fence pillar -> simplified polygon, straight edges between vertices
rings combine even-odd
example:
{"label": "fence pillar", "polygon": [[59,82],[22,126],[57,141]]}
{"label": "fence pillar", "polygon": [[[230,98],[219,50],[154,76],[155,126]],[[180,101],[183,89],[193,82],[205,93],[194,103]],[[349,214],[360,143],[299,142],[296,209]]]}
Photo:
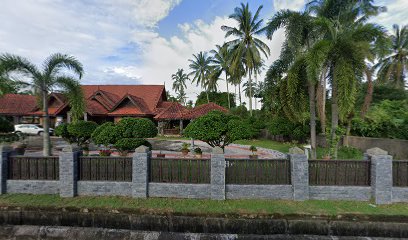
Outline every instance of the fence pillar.
{"label": "fence pillar", "polygon": [[289,149],[289,153],[291,168],[291,179],[293,191],[293,199],[301,201],[309,199],[309,177],[308,160],[303,150],[297,147]]}
{"label": "fence pillar", "polygon": [[136,148],[135,152],[133,156],[132,165],[132,196],[138,198],[147,198],[148,194],[148,188],[149,178],[148,180],[149,172],[149,167],[151,155],[152,154],[148,147],[144,146],[139,146],[141,147]]}
{"label": "fence pillar", "polygon": [[7,145],[0,145],[0,194],[5,194],[7,191],[7,186],[8,168],[8,159],[11,154],[13,151],[12,147]]}
{"label": "fence pillar", "polygon": [[369,158],[371,158],[371,181],[372,193],[376,204],[390,204],[392,201],[392,189],[393,185],[392,174],[392,160],[393,160],[392,156],[388,155],[388,152],[383,150],[379,148],[373,148],[366,151]]}
{"label": "fence pillar", "polygon": [[60,196],[63,197],[73,197],[77,195],[77,190],[78,168],[78,160],[81,153],[79,147],[70,145],[64,148],[63,149],[59,156],[59,174]]}
{"label": "fence pillar", "polygon": [[211,157],[211,199],[218,200],[225,200],[225,173],[226,165],[225,156],[222,149],[219,147],[215,147],[212,152]]}

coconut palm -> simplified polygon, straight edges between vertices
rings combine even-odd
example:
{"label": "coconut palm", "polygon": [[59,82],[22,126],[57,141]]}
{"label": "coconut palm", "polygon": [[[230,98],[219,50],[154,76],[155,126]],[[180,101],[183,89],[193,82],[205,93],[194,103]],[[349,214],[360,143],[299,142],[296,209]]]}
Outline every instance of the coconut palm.
{"label": "coconut palm", "polygon": [[207,96],[207,100],[209,104],[209,97],[208,93],[209,89],[207,88],[210,77],[212,71],[211,62],[211,57],[207,56],[207,53],[202,51],[197,54],[193,54],[193,59],[189,59],[190,64],[189,66],[192,71],[189,75],[194,77],[193,78],[192,80],[193,84],[195,82],[197,86],[199,85],[203,88],[205,89]]}
{"label": "coconut palm", "polygon": [[187,86],[186,85],[186,81],[189,80],[188,76],[184,71],[183,69],[178,69],[178,71],[174,74],[172,74],[173,83],[172,88],[178,95],[177,99],[182,99],[181,103],[182,102],[184,105],[185,96],[186,98],[185,90]]}
{"label": "coconut palm", "polygon": [[[238,27],[221,26],[222,30],[226,31],[225,37],[233,36],[237,38],[226,43],[227,45],[233,49],[231,67],[235,71],[239,66],[244,58],[245,62],[245,70],[248,75],[248,82],[252,82],[251,76],[256,67],[262,60],[261,53],[266,57],[268,57],[270,53],[269,47],[257,37],[264,32],[265,28],[262,27],[263,19],[259,20],[259,14],[263,6],[259,6],[254,16],[249,9],[248,2],[246,5],[241,2],[241,7],[234,8],[234,13],[229,16],[229,18],[234,19],[237,23]],[[252,97],[249,97],[249,106],[251,117],[252,115]],[[249,87],[250,95],[252,96],[252,88],[250,83]]]}
{"label": "coconut palm", "polygon": [[378,69],[378,76],[377,81],[380,83],[388,83],[396,88],[405,89],[406,85],[405,81],[405,77],[408,70],[408,26],[404,26],[401,28],[397,25],[393,25],[394,35],[390,36],[391,40],[391,43],[386,50],[388,51],[388,56],[380,59],[379,63],[374,67]]}
{"label": "coconut palm", "polygon": [[44,156],[51,156],[51,148],[49,130],[48,98],[51,92],[57,90],[63,93],[67,96],[71,109],[72,119],[75,121],[79,119],[83,114],[85,108],[83,94],[79,81],[70,76],[64,74],[64,71],[70,70],[77,75],[80,79],[84,73],[82,65],[77,59],[71,56],[57,53],[52,55],[45,60],[42,70],[37,67],[26,59],[19,56],[4,54],[0,56],[0,64],[2,71],[0,75],[4,76],[10,73],[16,72],[21,73],[30,78],[31,78],[31,84],[38,94],[41,100],[43,113],[43,125],[44,129],[43,138],[43,152]]}
{"label": "coconut palm", "polygon": [[231,75],[230,74],[231,69],[230,68],[231,52],[226,44],[222,46],[216,45],[216,49],[211,50],[210,53],[214,55],[211,61],[214,67],[212,76],[210,77],[218,79],[224,71],[225,74],[225,78],[227,90],[228,102],[228,108],[231,108],[230,100],[229,87],[229,83],[231,80],[227,77]]}

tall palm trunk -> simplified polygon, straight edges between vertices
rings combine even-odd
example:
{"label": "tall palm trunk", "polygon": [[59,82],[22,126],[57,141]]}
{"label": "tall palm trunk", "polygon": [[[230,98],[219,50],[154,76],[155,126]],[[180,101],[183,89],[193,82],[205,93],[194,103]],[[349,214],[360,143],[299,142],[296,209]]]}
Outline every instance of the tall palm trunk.
{"label": "tall palm trunk", "polygon": [[364,118],[366,113],[367,113],[372,101],[373,93],[373,88],[372,75],[372,71],[367,66],[367,69],[365,70],[367,78],[367,90],[363,105],[360,114],[361,118]]}
{"label": "tall palm trunk", "polygon": [[208,90],[207,88],[206,91],[207,103],[210,103]]}
{"label": "tall palm trunk", "polygon": [[249,106],[250,116],[254,115],[252,113],[252,85],[251,74],[251,70],[249,70],[249,80],[248,78],[249,86]]}
{"label": "tall palm trunk", "polygon": [[48,94],[46,90],[44,88],[42,91],[43,113],[44,111],[43,120],[43,126],[44,130],[43,135],[43,155],[46,156],[51,156],[51,145],[49,131],[49,122],[48,103]]}
{"label": "tall palm trunk", "polygon": [[[336,141],[336,131],[338,126],[339,118],[338,104],[337,93],[337,85],[334,79],[332,89],[332,107],[331,118],[332,116],[331,123],[331,144],[335,143]],[[337,159],[337,146],[334,146],[334,158]]]}
{"label": "tall palm trunk", "polygon": [[309,82],[308,86],[309,96],[310,117],[310,129],[311,149],[311,157],[312,159],[316,159],[316,102],[315,98],[316,92],[315,85]]}
{"label": "tall palm trunk", "polygon": [[[258,87],[257,74],[255,74],[255,81],[256,89]],[[254,96],[255,108],[256,110],[257,108],[257,104],[258,100],[257,102],[257,97]],[[259,90],[258,91],[259,93]]]}
{"label": "tall palm trunk", "polygon": [[318,85],[317,92],[317,105],[319,120],[320,120],[321,132],[322,135],[326,135],[326,68],[323,68],[323,70],[320,81]]}
{"label": "tall palm trunk", "polygon": [[228,76],[227,72],[225,72],[226,80],[227,93],[228,105],[229,110],[231,107],[230,101],[229,88],[228,80]]}
{"label": "tall palm trunk", "polygon": [[242,106],[241,90],[241,81],[238,85],[239,94],[239,98],[240,106]]}

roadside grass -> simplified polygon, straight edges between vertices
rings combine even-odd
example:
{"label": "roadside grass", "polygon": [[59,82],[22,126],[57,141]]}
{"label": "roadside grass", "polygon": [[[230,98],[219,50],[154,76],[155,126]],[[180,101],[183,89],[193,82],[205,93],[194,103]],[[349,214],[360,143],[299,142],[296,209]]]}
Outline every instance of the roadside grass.
{"label": "roadside grass", "polygon": [[345,201],[330,201],[312,200],[297,202],[293,201],[273,200],[230,200],[222,201],[208,200],[186,199],[158,198],[139,199],[124,197],[89,197],[61,198],[57,195],[4,194],[0,196],[0,208],[9,207],[44,208],[76,208],[92,210],[115,210],[127,212],[133,212],[160,214],[167,214],[171,213],[175,214],[215,216],[225,215],[236,216],[262,216],[275,214],[276,215],[315,215],[333,217],[343,215],[358,215],[408,216],[408,204],[373,205],[369,202]]}
{"label": "roadside grass", "polygon": [[[264,148],[276,150],[284,153],[288,153],[290,148],[296,146],[302,148],[302,144],[289,143],[285,143],[269,140],[262,140],[255,139],[251,140],[239,140],[234,142],[234,143],[251,146],[251,145]],[[338,151],[338,159],[355,159],[359,160],[363,159],[363,152],[357,149],[346,147],[340,147]],[[317,149],[317,157],[318,159],[322,159],[325,154],[327,150],[327,149],[319,147]]]}

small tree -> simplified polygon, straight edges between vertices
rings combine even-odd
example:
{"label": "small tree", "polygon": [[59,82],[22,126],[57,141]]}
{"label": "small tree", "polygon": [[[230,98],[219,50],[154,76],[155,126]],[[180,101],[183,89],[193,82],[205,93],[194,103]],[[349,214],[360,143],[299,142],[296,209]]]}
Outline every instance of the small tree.
{"label": "small tree", "polygon": [[77,145],[83,147],[88,144],[91,138],[92,134],[98,126],[98,124],[94,122],[90,121],[85,121],[82,120],[68,124],[67,129],[69,135],[73,137],[75,143],[79,144]]}
{"label": "small tree", "polygon": [[74,136],[71,135],[68,131],[68,125],[67,123],[63,123],[56,127],[54,132],[56,136],[62,137],[64,140],[71,144],[75,142]]}
{"label": "small tree", "polygon": [[185,136],[201,140],[213,147],[217,146],[223,149],[228,145],[233,142],[240,139],[245,139],[250,137],[250,126],[243,121],[237,117],[218,111],[213,111],[205,115],[198,118],[192,122],[188,125],[184,132]]}
{"label": "small tree", "polygon": [[153,122],[151,120],[142,118],[124,118],[118,122],[116,126],[119,134],[122,138],[140,138],[138,139],[150,138],[155,137],[157,134],[157,129]]}
{"label": "small tree", "polygon": [[[120,136],[115,125],[106,124],[103,128],[98,127],[92,135],[92,139],[96,144],[100,144],[106,146],[104,147],[109,147],[117,142],[120,138]],[[94,133],[97,132],[97,134]]]}

